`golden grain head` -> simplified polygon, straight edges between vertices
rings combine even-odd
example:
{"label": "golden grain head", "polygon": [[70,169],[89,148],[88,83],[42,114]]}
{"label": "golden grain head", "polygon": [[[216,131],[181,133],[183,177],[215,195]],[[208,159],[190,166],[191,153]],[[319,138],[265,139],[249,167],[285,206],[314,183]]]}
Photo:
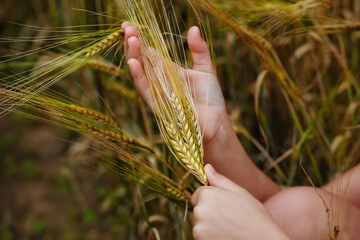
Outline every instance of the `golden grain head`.
{"label": "golden grain head", "polygon": [[123,37],[123,30],[121,29],[110,34],[106,37],[92,46],[87,49],[85,53],[85,57],[88,57],[93,56],[108,48],[117,44]]}
{"label": "golden grain head", "polygon": [[94,111],[94,110],[78,106],[74,105],[67,105],[65,108],[69,111],[84,116],[88,117],[88,118],[96,120],[101,122],[112,127],[118,128],[119,126],[117,122],[114,119],[107,116],[99,112]]}
{"label": "golden grain head", "polygon": [[93,59],[87,62],[86,65],[91,68],[109,74],[120,78],[124,77],[125,78],[129,78],[128,74],[123,70],[119,67],[115,65],[110,62],[103,60],[105,59],[98,58],[97,59]]}

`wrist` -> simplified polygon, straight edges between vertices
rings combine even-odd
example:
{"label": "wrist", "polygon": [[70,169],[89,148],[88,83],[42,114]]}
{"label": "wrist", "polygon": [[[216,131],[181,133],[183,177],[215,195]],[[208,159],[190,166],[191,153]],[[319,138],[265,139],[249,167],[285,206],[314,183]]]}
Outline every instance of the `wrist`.
{"label": "wrist", "polygon": [[251,160],[242,146],[238,138],[233,129],[232,123],[225,110],[223,110],[224,114],[220,114],[218,120],[215,125],[213,134],[208,139],[204,139],[204,162],[212,164],[218,172],[227,177],[237,184],[245,188],[260,201],[263,202],[281,189],[260,170],[256,166]]}

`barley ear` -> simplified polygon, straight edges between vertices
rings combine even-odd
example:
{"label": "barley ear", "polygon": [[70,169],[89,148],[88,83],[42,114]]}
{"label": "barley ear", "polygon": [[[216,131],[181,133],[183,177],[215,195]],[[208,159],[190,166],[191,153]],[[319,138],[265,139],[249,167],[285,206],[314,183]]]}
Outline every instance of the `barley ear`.
{"label": "barley ear", "polygon": [[123,30],[121,29],[110,34],[100,41],[91,46],[87,49],[85,53],[85,57],[88,57],[93,56],[108,48],[113,46],[119,42],[123,37]]}

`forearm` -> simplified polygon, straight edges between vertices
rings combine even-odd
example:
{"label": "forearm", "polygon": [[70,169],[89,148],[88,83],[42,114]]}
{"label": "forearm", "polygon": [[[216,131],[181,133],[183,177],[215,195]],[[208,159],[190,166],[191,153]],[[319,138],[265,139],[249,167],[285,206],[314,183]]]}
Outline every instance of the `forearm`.
{"label": "forearm", "polygon": [[359,186],[360,180],[360,164],[359,164],[339,177],[333,180],[321,188],[332,194],[338,195],[339,196],[344,197],[344,199],[350,202],[360,208],[360,190]]}
{"label": "forearm", "polygon": [[276,184],[259,169],[255,165],[248,156],[233,130],[230,120],[226,117],[218,126],[217,132],[213,139],[205,144],[205,162],[210,163],[215,167],[217,171],[230,179],[247,190],[260,201],[262,202],[281,190],[277,184]]}

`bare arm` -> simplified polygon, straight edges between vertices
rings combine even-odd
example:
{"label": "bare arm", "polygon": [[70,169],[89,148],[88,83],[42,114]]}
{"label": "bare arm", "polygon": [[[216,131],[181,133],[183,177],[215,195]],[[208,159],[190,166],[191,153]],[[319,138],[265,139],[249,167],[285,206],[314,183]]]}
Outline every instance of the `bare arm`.
{"label": "bare arm", "polygon": [[[321,188],[335,195],[339,195],[339,197],[344,197],[344,199],[350,202],[355,205],[355,206],[360,207],[360,186],[359,188],[360,180],[360,164],[359,164],[353,168],[337,178],[333,180]],[[346,189],[345,195],[343,195],[343,194]]]}

